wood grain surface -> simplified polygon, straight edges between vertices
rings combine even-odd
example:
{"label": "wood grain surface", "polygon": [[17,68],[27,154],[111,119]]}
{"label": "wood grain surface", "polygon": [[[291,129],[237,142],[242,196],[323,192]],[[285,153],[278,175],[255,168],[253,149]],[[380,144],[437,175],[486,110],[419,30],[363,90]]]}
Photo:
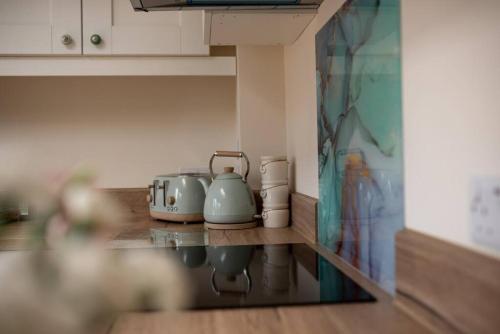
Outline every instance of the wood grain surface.
{"label": "wood grain surface", "polygon": [[406,315],[395,308],[387,305],[374,303],[376,304],[347,304],[327,306],[289,307],[202,311],[147,313],[130,313],[120,316],[109,332],[115,334],[197,333],[244,334],[256,333],[263,334],[289,333],[304,334],[308,333],[321,334],[350,333],[380,333],[388,334],[393,333],[418,334],[429,333],[426,329],[413,321]]}
{"label": "wood grain surface", "polygon": [[261,226],[254,228],[239,230],[214,230],[210,229],[206,230],[203,223],[191,223],[187,224],[159,221],[149,218],[145,218],[135,222],[124,224],[119,232],[113,238],[113,243],[121,247],[126,246],[128,242],[132,245],[137,245],[139,241],[149,242],[151,228],[164,229],[168,231],[185,232],[193,232],[206,231],[208,234],[208,240],[211,245],[252,244],[272,244],[295,243],[302,243],[307,241],[304,237],[290,228],[273,229],[265,228]]}
{"label": "wood grain surface", "polygon": [[412,230],[403,230],[396,235],[396,262],[397,292],[396,303],[419,320],[437,331],[446,332],[473,333],[500,333],[500,260]]}
{"label": "wood grain surface", "polygon": [[252,221],[250,222],[240,223],[226,224],[205,222],[203,226],[207,229],[220,230],[237,230],[253,228],[257,226],[257,221]]}
{"label": "wood grain surface", "polygon": [[146,198],[149,192],[147,188],[118,188],[114,189],[103,189],[107,194],[114,198],[127,210],[128,216],[132,218],[149,216],[149,205]]}
{"label": "wood grain surface", "polygon": [[291,224],[292,228],[303,234],[307,239],[313,242],[317,242],[317,199],[298,193],[291,193]]}

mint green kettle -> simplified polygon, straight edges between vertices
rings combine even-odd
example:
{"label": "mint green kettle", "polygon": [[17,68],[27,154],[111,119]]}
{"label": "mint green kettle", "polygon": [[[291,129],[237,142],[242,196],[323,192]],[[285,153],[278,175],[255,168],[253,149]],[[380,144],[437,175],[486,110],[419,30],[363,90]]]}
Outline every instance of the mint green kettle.
{"label": "mint green kettle", "polygon": [[[209,165],[210,173],[212,180],[210,185],[207,179],[201,178],[198,179],[202,184],[206,194],[203,211],[205,220],[210,223],[223,224],[239,224],[253,221],[256,214],[256,207],[254,195],[246,180],[249,172],[249,161],[244,152],[222,151],[216,151],[211,157]],[[244,177],[234,172],[234,167],[225,167],[223,173],[219,174],[215,177],[213,170],[213,161],[215,157],[225,157],[244,158],[246,162],[246,172]]]}

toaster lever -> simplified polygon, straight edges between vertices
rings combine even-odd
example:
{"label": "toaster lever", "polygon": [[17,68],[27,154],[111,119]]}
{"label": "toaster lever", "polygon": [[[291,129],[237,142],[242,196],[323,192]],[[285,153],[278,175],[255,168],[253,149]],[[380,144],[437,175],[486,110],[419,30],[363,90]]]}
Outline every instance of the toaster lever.
{"label": "toaster lever", "polygon": [[[155,186],[153,185],[148,185],[148,189],[149,193],[147,196],[147,199],[148,203],[153,202],[153,205],[155,205],[155,189],[154,191]],[[153,189],[153,194],[151,197],[151,189]]]}

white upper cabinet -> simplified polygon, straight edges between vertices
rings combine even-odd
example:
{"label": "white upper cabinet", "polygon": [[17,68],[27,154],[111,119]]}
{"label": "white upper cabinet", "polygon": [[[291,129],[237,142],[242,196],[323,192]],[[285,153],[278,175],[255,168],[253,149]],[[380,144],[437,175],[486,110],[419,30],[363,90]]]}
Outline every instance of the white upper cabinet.
{"label": "white upper cabinet", "polygon": [[90,55],[209,55],[209,46],[204,44],[203,37],[203,11],[196,11],[182,12],[178,11],[150,12],[146,13],[133,11],[129,0],[82,0],[83,16],[83,53]]}
{"label": "white upper cabinet", "polygon": [[0,54],[7,55],[62,55],[81,54],[81,0],[0,0]]}
{"label": "white upper cabinet", "polygon": [[0,0],[0,55],[131,55],[209,55],[209,46],[204,44],[203,35],[203,11],[182,12],[178,11],[156,12],[134,12],[129,0]]}

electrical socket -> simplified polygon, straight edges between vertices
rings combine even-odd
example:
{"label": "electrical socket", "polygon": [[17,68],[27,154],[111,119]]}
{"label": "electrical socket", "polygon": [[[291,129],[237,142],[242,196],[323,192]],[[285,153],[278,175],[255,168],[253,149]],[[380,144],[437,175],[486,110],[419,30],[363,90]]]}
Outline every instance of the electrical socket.
{"label": "electrical socket", "polygon": [[483,177],[479,178],[474,178],[472,182],[472,188],[470,200],[470,235],[473,242],[483,246],[490,247],[500,251],[500,178],[496,177]]}

